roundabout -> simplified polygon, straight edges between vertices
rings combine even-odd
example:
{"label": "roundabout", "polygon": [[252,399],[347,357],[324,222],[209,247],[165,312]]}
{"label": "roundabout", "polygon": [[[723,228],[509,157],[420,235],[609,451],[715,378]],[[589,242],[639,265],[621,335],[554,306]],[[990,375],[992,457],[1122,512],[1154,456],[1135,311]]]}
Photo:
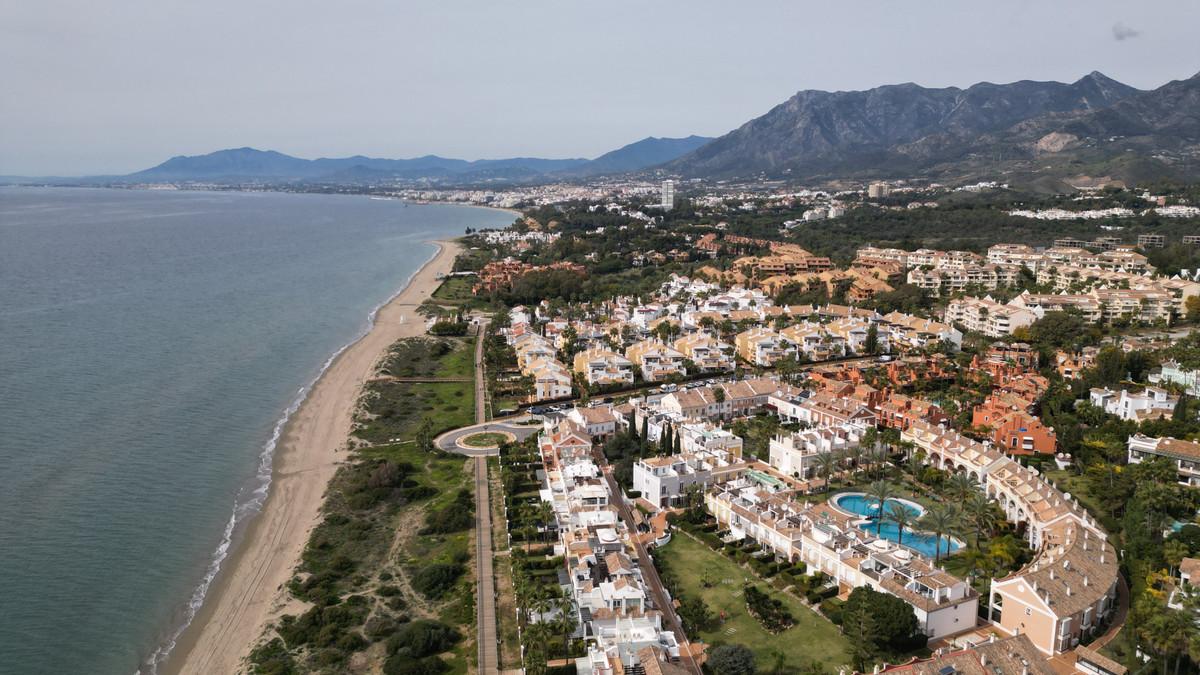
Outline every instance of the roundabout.
{"label": "roundabout", "polygon": [[458,439],[456,443],[461,447],[483,450],[489,450],[498,449],[501,444],[508,442],[514,442],[516,439],[515,435],[510,432],[503,431],[499,432],[493,431],[486,431],[469,435]]}
{"label": "roundabout", "polygon": [[444,451],[470,456],[496,455],[500,445],[506,442],[516,442],[523,441],[541,430],[541,426],[506,422],[488,422],[464,427],[447,432],[434,439],[435,446]]}

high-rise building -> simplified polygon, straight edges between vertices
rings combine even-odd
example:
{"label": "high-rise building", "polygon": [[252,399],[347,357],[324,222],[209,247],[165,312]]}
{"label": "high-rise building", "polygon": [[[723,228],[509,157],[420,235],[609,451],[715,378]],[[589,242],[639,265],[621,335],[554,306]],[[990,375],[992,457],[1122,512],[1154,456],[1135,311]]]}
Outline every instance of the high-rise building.
{"label": "high-rise building", "polygon": [[661,207],[665,210],[671,210],[674,205],[674,180],[666,180],[662,182],[661,199]]}
{"label": "high-rise building", "polygon": [[873,199],[886,197],[890,195],[891,189],[890,185],[885,182],[879,181],[868,184],[868,197]]}

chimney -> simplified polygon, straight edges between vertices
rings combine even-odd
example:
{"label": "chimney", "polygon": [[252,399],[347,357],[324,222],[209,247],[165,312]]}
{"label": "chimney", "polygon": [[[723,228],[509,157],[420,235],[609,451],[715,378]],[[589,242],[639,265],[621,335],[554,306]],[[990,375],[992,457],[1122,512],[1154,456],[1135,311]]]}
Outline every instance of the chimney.
{"label": "chimney", "polygon": [[1087,575],[1086,574],[1083,578],[1083,583],[1084,587],[1088,587],[1089,585],[1089,579]]}

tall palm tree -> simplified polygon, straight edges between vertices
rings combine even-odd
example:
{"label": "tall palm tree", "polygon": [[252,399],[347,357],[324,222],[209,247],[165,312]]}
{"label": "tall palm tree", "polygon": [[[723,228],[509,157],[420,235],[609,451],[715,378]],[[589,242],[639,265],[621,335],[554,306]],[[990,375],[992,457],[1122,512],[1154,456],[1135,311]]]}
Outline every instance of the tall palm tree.
{"label": "tall palm tree", "polygon": [[862,456],[865,450],[861,444],[847,447],[843,451],[842,456],[852,477],[859,473]]}
{"label": "tall palm tree", "polygon": [[978,483],[972,474],[961,472],[950,475],[946,482],[946,490],[949,496],[959,503],[965,502],[969,496],[978,491]]}
{"label": "tall palm tree", "polygon": [[575,602],[571,588],[564,588],[558,602],[559,615],[557,619],[556,626],[561,633],[563,641],[564,658],[570,659],[570,635],[577,627],[575,611]]}
{"label": "tall palm tree", "polygon": [[871,450],[871,461],[879,470],[881,475],[886,476],[888,459],[891,453],[887,445],[882,444],[878,444]]}
{"label": "tall palm tree", "polygon": [[[956,506],[945,504],[935,504],[920,519],[921,527],[935,534],[937,538],[935,549],[935,564],[940,558],[942,537],[949,534],[961,525],[961,513]],[[949,553],[949,544],[947,540],[947,553]]]}
{"label": "tall palm tree", "polygon": [[825,480],[823,490],[828,490],[829,482],[837,467],[838,462],[838,458],[833,452],[818,454],[815,459],[816,467],[816,474]]}
{"label": "tall palm tree", "polygon": [[556,521],[553,506],[550,502],[542,501],[538,503],[537,511],[539,520],[542,524],[543,532],[543,542],[548,541],[551,528],[551,524],[556,524]]}
{"label": "tall palm tree", "polygon": [[1177,674],[1182,656],[1188,652],[1191,640],[1197,634],[1197,627],[1192,614],[1181,610],[1164,609],[1156,612],[1142,627],[1142,634],[1155,650],[1160,652],[1163,658],[1163,673],[1167,671],[1168,656],[1175,655],[1175,670]]}
{"label": "tall palm tree", "polygon": [[867,496],[877,501],[876,532],[878,536],[885,514],[884,510],[886,502],[896,496],[896,489],[890,482],[882,480],[878,480],[871,483],[867,488]]}
{"label": "tall palm tree", "polygon": [[982,492],[975,492],[968,497],[964,503],[964,510],[967,518],[974,530],[974,545],[978,549],[980,538],[983,532],[992,530],[998,521],[997,513],[993,503]]}
{"label": "tall palm tree", "polygon": [[910,528],[915,523],[915,519],[913,511],[903,503],[897,502],[892,502],[889,506],[885,515],[886,519],[896,525],[898,529],[898,538],[897,543],[902,545],[905,528]]}

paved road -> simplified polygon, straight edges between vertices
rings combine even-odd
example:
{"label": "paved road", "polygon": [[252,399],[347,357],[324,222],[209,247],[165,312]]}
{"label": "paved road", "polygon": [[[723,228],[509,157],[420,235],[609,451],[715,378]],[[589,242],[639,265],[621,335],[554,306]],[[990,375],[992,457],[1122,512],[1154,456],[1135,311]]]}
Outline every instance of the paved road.
{"label": "paved road", "polygon": [[494,432],[512,434],[519,442],[541,431],[541,425],[523,425],[505,422],[499,422],[493,421],[460,428],[445,433],[435,438],[434,443],[439,449],[469,456],[494,456],[499,452],[495,449],[477,448],[462,445],[458,442],[464,438],[479,433]]}
{"label": "paved road", "polygon": [[[498,639],[495,600],[496,595],[493,570],[492,525],[487,460],[485,455],[476,455],[474,462],[474,477],[476,497],[476,554],[478,579],[477,594],[477,610],[478,674],[487,675],[499,674]],[[486,382],[483,357],[483,349],[486,321],[479,326],[476,343],[475,360],[475,381],[476,423],[483,423],[486,418]]]}
{"label": "paved road", "polygon": [[613,477],[601,450],[595,448],[593,452],[595,460],[601,469],[621,518],[632,535],[634,546],[643,580],[650,591],[656,607],[662,612],[666,626],[674,633],[680,647],[682,665],[696,675],[701,675],[702,671],[691,655],[691,647],[680,620],[664,588],[653,561],[644,545],[636,535],[635,520],[629,505],[623,497],[623,493]]}

